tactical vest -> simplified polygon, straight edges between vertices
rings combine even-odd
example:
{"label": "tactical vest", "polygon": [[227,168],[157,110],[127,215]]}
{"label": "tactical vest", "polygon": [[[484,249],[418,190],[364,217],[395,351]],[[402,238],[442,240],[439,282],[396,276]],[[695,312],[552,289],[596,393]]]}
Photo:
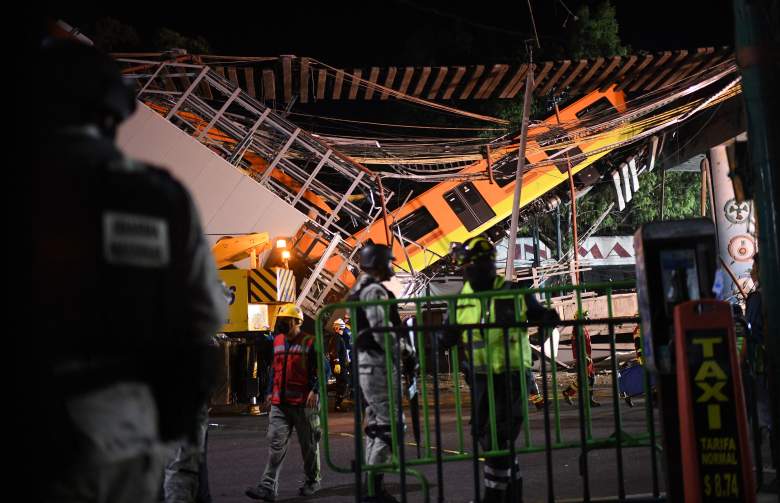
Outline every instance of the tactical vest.
{"label": "tactical vest", "polygon": [[309,380],[308,355],[313,342],[312,338],[300,335],[297,340],[287,344],[285,335],[279,334],[274,338],[273,347],[273,385],[271,403],[275,405],[283,404],[300,406],[305,404],[307,396],[311,390]]}
{"label": "tactical vest", "polygon": [[[355,347],[361,351],[365,351],[384,352],[384,347],[380,346],[371,335],[371,331],[367,330],[370,326],[368,319],[363,308],[356,309],[358,333],[354,341]],[[401,320],[397,305],[394,304],[389,307],[389,321],[396,327],[401,326]],[[360,294],[362,290],[368,286],[379,282],[372,280],[364,285],[361,289],[354,292],[348,297],[348,301],[361,301]],[[379,286],[385,290],[389,300],[395,299],[395,295],[380,284]]]}
{"label": "tactical vest", "polygon": [[[472,364],[477,373],[488,373],[488,359],[493,373],[503,373],[505,369],[505,346],[502,328],[494,328],[480,330],[475,328],[472,332],[472,339],[474,360]],[[456,319],[458,324],[468,324],[491,323],[496,322],[496,300],[505,299],[514,305],[515,295],[502,295],[498,294],[489,298],[489,308],[488,319],[483,320],[482,300],[474,298],[459,298],[457,304],[457,314]],[[520,371],[530,367],[532,363],[531,350],[527,333],[524,328],[514,327],[508,330],[509,338],[509,353],[510,369],[514,371]],[[496,277],[493,290],[509,290],[513,284],[505,282],[504,277]],[[521,309],[520,316],[520,321],[526,321],[527,315],[524,299],[521,295],[518,300]],[[462,295],[475,293],[469,282],[465,282],[461,291]],[[463,330],[462,339],[467,348],[469,343],[468,330]],[[521,360],[521,346],[522,348],[522,363]],[[466,356],[470,355],[467,349]]]}

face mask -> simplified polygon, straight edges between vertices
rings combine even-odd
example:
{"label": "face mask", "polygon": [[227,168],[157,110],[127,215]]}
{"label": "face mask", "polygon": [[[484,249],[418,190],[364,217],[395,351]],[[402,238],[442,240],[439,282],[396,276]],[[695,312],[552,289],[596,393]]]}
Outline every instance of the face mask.
{"label": "face mask", "polygon": [[496,274],[495,266],[491,263],[487,261],[481,261],[468,265],[464,270],[464,279],[469,282],[474,291],[482,291],[491,290],[493,287]]}

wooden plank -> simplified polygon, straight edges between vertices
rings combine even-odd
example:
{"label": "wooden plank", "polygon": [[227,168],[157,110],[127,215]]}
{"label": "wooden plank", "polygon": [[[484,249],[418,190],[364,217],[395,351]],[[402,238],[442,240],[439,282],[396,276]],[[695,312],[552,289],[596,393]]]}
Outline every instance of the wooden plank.
{"label": "wooden plank", "polygon": [[240,87],[240,85],[238,81],[238,78],[236,68],[231,66],[232,67],[228,67],[228,79],[234,84],[238,87]]}
{"label": "wooden plank", "polygon": [[269,69],[264,69],[262,73],[263,73],[263,95],[265,100],[276,100],[275,75],[273,70]]}
{"label": "wooden plank", "polygon": [[325,95],[325,90],[327,78],[327,69],[318,69],[317,74],[317,88],[316,99],[320,100],[324,99]]}
{"label": "wooden plank", "polygon": [[372,98],[376,88],[374,85],[376,82],[380,71],[379,67],[372,67],[369,76],[369,82],[366,90],[364,99],[369,100]]}
{"label": "wooden plank", "polygon": [[164,86],[167,91],[172,92],[176,92],[177,90],[176,86],[173,80],[169,75],[171,72],[171,68],[166,67],[161,70],[161,77]]}
{"label": "wooden plank", "polygon": [[244,71],[246,83],[247,88],[246,89],[247,93],[252,97],[256,97],[254,77],[254,71],[252,67],[244,67]]}
{"label": "wooden plank", "polygon": [[493,82],[487,90],[483,96],[486,100],[491,98],[495,90],[499,86],[505,75],[509,72],[510,65],[504,64],[500,64],[498,71],[495,77]]}
{"label": "wooden plank", "polygon": [[570,92],[573,94],[578,93],[581,88],[590,80],[599,68],[603,65],[604,61],[604,57],[597,57],[591,64],[588,70],[571,89]]}
{"label": "wooden plank", "polygon": [[[384,87],[388,88],[392,88],[395,78],[397,71],[397,67],[389,67],[384,84]],[[384,89],[380,95],[380,100],[387,100],[390,92]]]}
{"label": "wooden plank", "polygon": [[611,58],[610,63],[605,70],[599,72],[599,76],[586,88],[585,95],[591,92],[600,86],[603,81],[610,75],[619,64],[622,59],[622,56],[615,56]]}
{"label": "wooden plank", "polygon": [[224,67],[220,66],[213,67],[217,73],[224,78],[225,76],[225,71]]}
{"label": "wooden plank", "polygon": [[[187,75],[186,74],[182,74],[179,78],[181,82],[181,91],[184,92],[189,89],[190,85],[191,85],[191,81]],[[186,72],[187,70],[186,69],[182,69],[182,73]]]}
{"label": "wooden plank", "polygon": [[485,65],[477,65],[474,70],[471,77],[463,90],[460,95],[458,99],[468,99],[477,82],[483,73],[485,69]]}
{"label": "wooden plank", "polygon": [[452,96],[466,71],[466,67],[458,66],[460,67],[455,67],[455,73],[450,80],[446,87],[444,92],[441,97],[442,100],[449,100]]}
{"label": "wooden plank", "polygon": [[522,82],[528,67],[528,64],[521,64],[518,68],[514,75],[505,86],[501,93],[499,94],[499,98],[503,99],[515,97],[513,93],[510,97],[510,92],[517,86],[518,82]]}
{"label": "wooden plank", "polygon": [[355,99],[358,90],[362,75],[362,69],[355,69],[352,75],[353,76],[348,97],[348,99],[353,100]]}
{"label": "wooden plank", "polygon": [[427,99],[435,99],[436,96],[439,90],[448,71],[448,67],[440,67],[438,71],[436,79],[435,79],[427,96]]}
{"label": "wooden plank", "polygon": [[404,74],[403,73],[401,84],[398,90],[401,93],[406,94],[412,77],[414,73],[414,67],[405,67]]}
{"label": "wooden plank", "polygon": [[431,67],[427,66],[423,67],[416,86],[412,94],[413,96],[417,97],[421,94],[424,87],[430,75],[431,71]]}
{"label": "wooden plank", "polygon": [[539,95],[545,96],[568,68],[571,64],[571,60],[564,60],[553,75],[539,92]]}
{"label": "wooden plank", "polygon": [[505,64],[495,64],[491,70],[489,75],[484,79],[475,96],[476,99],[486,99],[497,86],[501,79],[508,70],[509,66]]}
{"label": "wooden plank", "polygon": [[588,60],[580,60],[577,65],[559,87],[560,91],[566,88],[579,74],[588,63]]}
{"label": "wooden plank", "polygon": [[688,51],[686,50],[679,50],[677,56],[663,67],[656,77],[646,85],[643,89],[645,91],[649,91],[655,89],[657,84],[671,72],[671,71],[679,66],[682,60],[683,60],[687,57]]}
{"label": "wooden plank", "polygon": [[664,51],[659,59],[658,58],[654,64],[651,69],[644,71],[642,75],[632,84],[629,90],[631,92],[638,90],[642,84],[646,81],[657,71],[670,59],[671,55],[671,51]]}
{"label": "wooden plank", "polygon": [[667,78],[664,82],[660,84],[660,88],[677,82],[688,76],[701,66],[704,62],[710,59],[710,55],[714,53],[714,47],[709,47],[707,48],[698,48],[695,54],[689,57],[688,61],[681,65],[677,72],[675,72]]}
{"label": "wooden plank", "polygon": [[538,86],[544,79],[550,71],[554,64],[554,63],[549,61],[544,64],[542,69],[539,73],[534,75],[534,91]]}
{"label": "wooden plank", "polygon": [[305,57],[300,59],[300,70],[299,93],[299,99],[300,103],[308,103],[309,91],[310,71],[310,59]]}
{"label": "wooden plank", "polygon": [[344,71],[340,69],[336,71],[335,81],[333,89],[332,100],[340,100],[341,91],[343,86]]}
{"label": "wooden plank", "polygon": [[641,72],[655,57],[651,54],[647,54],[643,59],[630,73],[626,74],[622,81],[617,85],[616,90],[621,91],[637,77]]}
{"label": "wooden plank", "polygon": [[213,95],[211,89],[211,87],[206,79],[202,79],[199,85],[199,88],[200,94],[204,97],[209,100],[213,99]]}
{"label": "wooden plank", "polygon": [[[526,81],[525,75],[524,78],[517,82],[513,89],[510,90],[508,94],[510,98],[514,98],[519,92],[520,90],[524,88]],[[533,68],[534,74],[538,66],[535,63],[532,68]],[[535,83],[535,78],[534,81]]]}
{"label": "wooden plank", "polygon": [[287,104],[292,100],[292,56],[282,56],[283,88],[283,92],[284,100]]}
{"label": "wooden plank", "polygon": [[630,55],[628,59],[621,68],[616,74],[605,81],[599,89],[600,92],[604,92],[619,81],[624,74],[635,64],[638,59],[637,55]]}

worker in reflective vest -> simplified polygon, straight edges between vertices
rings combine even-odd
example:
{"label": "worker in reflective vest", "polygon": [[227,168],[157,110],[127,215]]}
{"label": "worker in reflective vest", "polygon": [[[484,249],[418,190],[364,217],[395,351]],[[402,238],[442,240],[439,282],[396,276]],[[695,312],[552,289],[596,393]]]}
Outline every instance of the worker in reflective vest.
{"label": "worker in reflective vest", "polygon": [[[483,302],[473,298],[458,299],[456,318],[458,325],[470,325],[486,323],[505,323],[511,327],[507,331],[509,339],[509,369],[506,368],[506,349],[503,328],[462,330],[460,340],[468,359],[473,353],[473,360],[467,363],[474,369],[474,380],[470,383],[476,414],[472,420],[473,434],[477,435],[482,449],[492,450],[489,417],[488,379],[492,370],[492,384],[494,392],[498,449],[506,449],[518,436],[523,419],[522,404],[527,397],[521,395],[521,379],[526,379],[532,363],[532,357],[527,331],[523,328],[512,326],[517,320],[546,322],[552,327],[559,319],[556,312],[541,306],[531,293],[520,297],[516,306],[514,295],[495,294],[486,304],[487,312],[483,312]],[[516,284],[496,275],[495,263],[496,253],[493,246],[486,238],[478,236],[455,248],[455,261],[464,268],[464,283],[461,295],[493,290],[510,290],[519,288]],[[503,502],[514,484],[516,493],[522,500],[522,481],[516,459],[516,480],[511,480],[512,460],[509,456],[486,457],[484,469],[485,502]],[[506,402],[506,372],[510,372],[510,389],[511,403]],[[519,306],[519,313],[514,312]]]}
{"label": "worker in reflective vest", "polygon": [[293,303],[282,306],[277,316],[270,381],[265,403],[270,403],[268,435],[269,445],[269,456],[261,482],[255,487],[249,487],[245,494],[251,498],[274,502],[277,493],[280,468],[286,454],[292,430],[296,430],[302,453],[306,480],[298,492],[303,496],[312,496],[320,487],[320,461],[318,444],[321,435],[317,413],[318,397],[316,366],[316,353],[312,337],[302,335],[303,312]]}

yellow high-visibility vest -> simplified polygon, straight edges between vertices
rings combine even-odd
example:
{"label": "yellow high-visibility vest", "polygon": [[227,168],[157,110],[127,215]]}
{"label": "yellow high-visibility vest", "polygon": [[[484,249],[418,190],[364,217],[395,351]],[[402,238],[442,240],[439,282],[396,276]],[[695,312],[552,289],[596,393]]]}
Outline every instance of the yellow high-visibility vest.
{"label": "yellow high-visibility vest", "polygon": [[[472,337],[474,352],[474,360],[473,364],[476,372],[487,373],[488,352],[493,373],[503,373],[505,369],[505,346],[502,328],[494,328],[480,330],[475,328],[472,332]],[[514,327],[509,329],[509,352],[510,370],[515,371],[523,371],[532,365],[531,349],[527,332],[524,328]],[[457,314],[456,319],[458,324],[478,324],[483,322],[482,307],[482,300],[474,298],[460,298],[457,303]],[[513,303],[516,295],[497,295],[489,299],[490,304],[487,322],[494,323],[496,319],[495,301],[499,299],[507,299]],[[524,300],[521,295],[518,300],[520,305],[520,321],[527,321],[527,310]],[[501,289],[505,281],[503,277],[496,277],[493,289],[497,290]],[[470,294],[474,292],[469,282],[465,282],[460,294]],[[462,337],[464,344],[468,346],[468,330],[463,330]]]}

